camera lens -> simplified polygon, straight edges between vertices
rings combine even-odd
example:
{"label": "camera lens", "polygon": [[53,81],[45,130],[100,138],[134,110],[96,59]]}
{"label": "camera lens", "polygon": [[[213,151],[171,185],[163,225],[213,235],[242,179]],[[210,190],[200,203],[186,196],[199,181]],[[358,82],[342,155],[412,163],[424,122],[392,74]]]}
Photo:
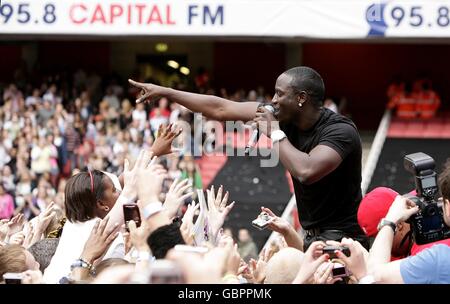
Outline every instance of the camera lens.
{"label": "camera lens", "polygon": [[433,207],[429,208],[428,207],[427,214],[428,216],[432,216],[436,215],[436,209]]}

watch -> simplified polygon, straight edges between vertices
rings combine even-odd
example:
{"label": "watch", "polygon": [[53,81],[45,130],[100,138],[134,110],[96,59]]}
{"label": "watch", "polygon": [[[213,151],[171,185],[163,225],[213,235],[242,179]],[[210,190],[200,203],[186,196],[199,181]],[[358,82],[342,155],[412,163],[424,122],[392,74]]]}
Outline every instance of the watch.
{"label": "watch", "polygon": [[274,143],[278,142],[287,137],[285,133],[281,130],[276,130],[272,132],[270,137],[271,139],[273,144],[276,144]]}
{"label": "watch", "polygon": [[377,230],[380,231],[382,227],[387,226],[391,227],[395,234],[397,227],[395,223],[384,218],[382,219],[381,219],[377,227]]}

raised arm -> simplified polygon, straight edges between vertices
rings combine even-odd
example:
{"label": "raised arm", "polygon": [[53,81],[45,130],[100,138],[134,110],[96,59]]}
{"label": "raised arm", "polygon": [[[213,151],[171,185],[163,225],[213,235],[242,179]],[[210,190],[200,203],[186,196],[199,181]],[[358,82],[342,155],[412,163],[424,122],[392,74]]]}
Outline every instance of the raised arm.
{"label": "raised arm", "polygon": [[242,102],[244,103],[235,102],[212,95],[206,95],[186,92],[147,83],[140,83],[129,79],[130,84],[142,90],[142,96],[136,100],[137,103],[145,101],[150,101],[156,97],[165,97],[185,107],[194,112],[201,113],[211,119],[222,121],[232,120],[235,121],[240,120],[246,122],[252,120],[255,116],[256,111],[258,104],[257,102]]}

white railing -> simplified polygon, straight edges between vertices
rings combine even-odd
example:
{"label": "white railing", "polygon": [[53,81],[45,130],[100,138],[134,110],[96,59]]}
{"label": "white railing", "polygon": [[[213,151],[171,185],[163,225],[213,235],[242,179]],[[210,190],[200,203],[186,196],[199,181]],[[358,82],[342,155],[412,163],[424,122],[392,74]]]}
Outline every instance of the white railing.
{"label": "white railing", "polygon": [[369,186],[374,172],[381,152],[383,146],[386,138],[390,123],[391,119],[391,111],[386,110],[380,123],[378,128],[373,142],[366,162],[362,174],[362,181],[361,185],[362,193],[364,196]]}

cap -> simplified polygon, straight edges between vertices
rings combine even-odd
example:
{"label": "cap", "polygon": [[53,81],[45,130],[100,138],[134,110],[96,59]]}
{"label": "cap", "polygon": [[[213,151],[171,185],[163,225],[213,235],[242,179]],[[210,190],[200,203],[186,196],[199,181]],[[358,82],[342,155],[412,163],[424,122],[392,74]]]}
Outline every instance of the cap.
{"label": "cap", "polygon": [[374,236],[378,233],[377,226],[381,219],[385,217],[392,203],[399,194],[395,191],[389,188],[383,187],[378,187],[367,193],[360,203],[357,214],[357,219],[360,226],[366,235],[370,237]]}

